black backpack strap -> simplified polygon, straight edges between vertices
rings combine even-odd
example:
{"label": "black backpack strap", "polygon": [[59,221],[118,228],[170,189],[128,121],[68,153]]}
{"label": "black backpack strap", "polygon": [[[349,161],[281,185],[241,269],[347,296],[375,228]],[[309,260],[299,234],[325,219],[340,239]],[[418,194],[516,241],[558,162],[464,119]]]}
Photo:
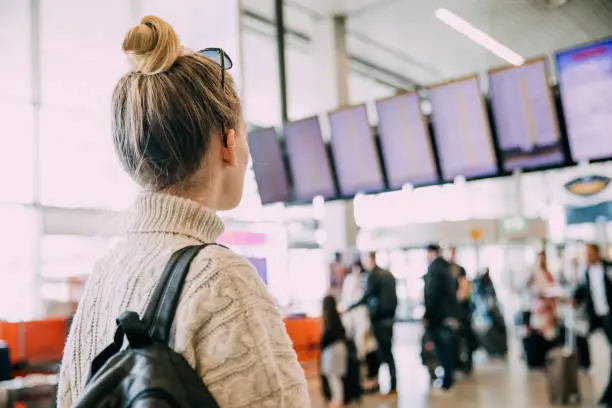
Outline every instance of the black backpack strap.
{"label": "black backpack strap", "polygon": [[168,344],[170,332],[184,283],[191,263],[200,250],[210,245],[223,245],[215,244],[201,244],[183,248],[177,251],[172,255],[165,268],[141,320],[135,312],[124,312],[117,320],[117,329],[115,333],[113,342],[95,357],[92,363],[88,382],[102,368],[107,361],[120,351],[123,345],[124,335],[127,339],[131,348],[145,347],[153,341],[157,341]]}
{"label": "black backpack strap", "polygon": [[115,333],[113,342],[97,355],[92,362],[91,368],[88,381],[102,368],[107,361],[120,351],[123,345],[124,337],[127,337],[130,348],[137,348],[146,347],[153,343],[148,333],[144,324],[136,312],[126,311],[117,318],[117,329]]}
{"label": "black backpack strap", "polygon": [[144,314],[142,319],[148,327],[148,331],[153,341],[160,342],[165,344],[169,344],[170,332],[173,324],[176,311],[187,274],[192,261],[201,250],[208,246],[218,244],[203,244],[186,247],[176,252],[171,258],[163,272],[159,283]]}

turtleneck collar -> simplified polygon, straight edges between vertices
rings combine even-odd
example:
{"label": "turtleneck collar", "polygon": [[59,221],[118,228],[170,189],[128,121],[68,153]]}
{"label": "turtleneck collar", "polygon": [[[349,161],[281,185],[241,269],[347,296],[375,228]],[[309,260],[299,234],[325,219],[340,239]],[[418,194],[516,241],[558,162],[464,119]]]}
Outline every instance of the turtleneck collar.
{"label": "turtleneck collar", "polygon": [[213,243],[217,241],[224,229],[223,222],[214,211],[191,200],[161,193],[143,193],[138,198],[132,210],[131,218],[128,228],[128,233],[136,234],[141,233],[166,233],[186,236],[204,243]]}

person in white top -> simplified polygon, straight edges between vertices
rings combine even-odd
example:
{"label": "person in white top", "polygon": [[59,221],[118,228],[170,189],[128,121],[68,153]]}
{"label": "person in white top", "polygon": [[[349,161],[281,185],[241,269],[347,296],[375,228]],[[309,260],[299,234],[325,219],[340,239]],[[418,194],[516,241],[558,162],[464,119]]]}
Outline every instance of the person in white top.
{"label": "person in white top", "polygon": [[[378,371],[380,363],[376,355],[377,347],[376,341],[372,332],[369,313],[366,306],[360,306],[343,314],[342,319],[348,337],[354,340],[359,360],[368,362],[368,373],[365,385],[366,390],[378,386]],[[360,300],[363,296],[365,291],[367,276],[360,261],[356,261],[352,266],[349,274],[345,277],[340,298],[340,310],[348,310],[350,306]]]}
{"label": "person in white top", "polygon": [[540,333],[546,340],[551,341],[555,339],[557,335],[558,315],[558,299],[560,286],[548,268],[546,252],[543,249],[538,255],[538,261],[528,282],[527,287],[532,297],[532,302],[530,323],[530,327]]}
{"label": "person in white top", "polygon": [[[125,170],[144,190],[130,212],[130,221],[125,235],[111,252],[98,261],[91,275],[70,329],[61,366],[57,407],[71,408],[83,393],[93,358],[112,342],[116,317],[126,310],[143,312],[171,255],[176,251],[187,246],[217,242],[223,231],[223,222],[216,211],[235,209],[241,199],[249,157],[245,122],[240,101],[231,74],[225,71],[231,67],[230,57],[220,48],[208,48],[198,52],[185,49],[171,25],[158,17],[146,16],[126,34],[122,45],[132,69],[119,80],[112,96],[112,137],[118,157]],[[172,332],[171,347],[190,364],[221,408],[306,408],[311,406],[306,380],[279,311],[253,266],[247,260],[230,250],[216,246],[200,252],[191,264],[180,299]]]}
{"label": "person in white top", "polygon": [[[588,244],[586,248],[586,255],[588,263],[582,283],[577,287],[574,297],[577,304],[586,304],[587,313],[589,319],[591,332],[602,329],[609,343],[612,345],[612,316],[609,314],[612,309],[612,265],[601,256],[600,247],[596,244]],[[604,393],[600,400],[600,404],[605,406],[612,407],[612,374]]]}

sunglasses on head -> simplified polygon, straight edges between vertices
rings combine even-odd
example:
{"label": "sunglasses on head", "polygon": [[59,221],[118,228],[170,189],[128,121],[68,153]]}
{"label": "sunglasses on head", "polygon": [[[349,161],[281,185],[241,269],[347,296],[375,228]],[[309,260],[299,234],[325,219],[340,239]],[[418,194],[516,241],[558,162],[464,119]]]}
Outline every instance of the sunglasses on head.
{"label": "sunglasses on head", "polygon": [[[229,55],[225,51],[220,48],[206,48],[197,52],[202,55],[208,59],[214,62],[221,67],[221,86],[224,90],[225,80],[225,71],[230,69],[233,67],[233,63]],[[227,136],[225,128],[223,121],[221,121],[221,126],[223,141],[223,146],[228,148],[228,143]]]}

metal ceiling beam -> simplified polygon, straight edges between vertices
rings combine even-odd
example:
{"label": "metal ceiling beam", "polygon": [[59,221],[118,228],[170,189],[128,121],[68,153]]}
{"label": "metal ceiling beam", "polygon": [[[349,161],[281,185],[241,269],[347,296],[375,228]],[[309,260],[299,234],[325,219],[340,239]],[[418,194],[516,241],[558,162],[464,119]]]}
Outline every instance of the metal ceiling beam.
{"label": "metal ceiling beam", "polygon": [[[375,62],[353,54],[349,54],[349,67],[350,71],[373,80],[384,85],[401,91],[414,89],[422,86],[415,81],[381,66]],[[244,10],[242,22],[243,28],[252,32],[274,39],[276,35],[276,26],[275,22],[267,17],[249,10]],[[306,53],[312,44],[312,40],[309,35],[286,26],[284,29],[286,44],[290,46],[292,45],[303,48]]]}

